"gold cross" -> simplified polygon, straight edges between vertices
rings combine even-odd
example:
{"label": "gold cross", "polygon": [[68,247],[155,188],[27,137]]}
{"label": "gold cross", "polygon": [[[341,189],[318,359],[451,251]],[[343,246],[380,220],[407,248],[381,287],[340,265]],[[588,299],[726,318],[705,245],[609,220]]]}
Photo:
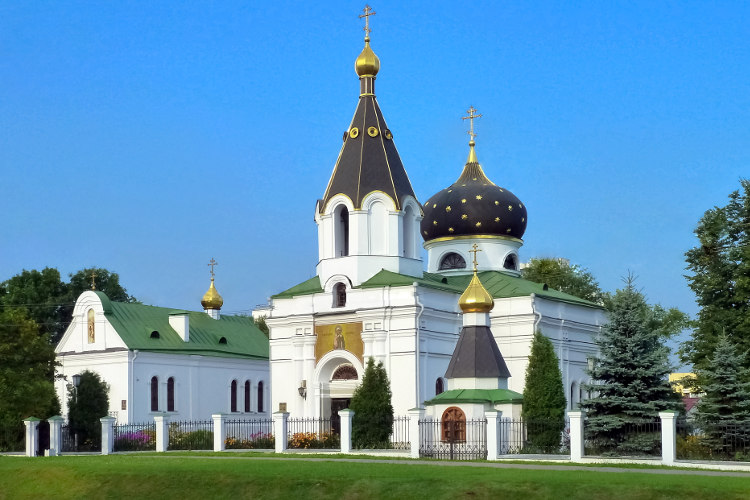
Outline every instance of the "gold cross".
{"label": "gold cross", "polygon": [[360,15],[359,16],[360,19],[365,17],[366,26],[365,24],[364,30],[366,34],[366,37],[369,37],[369,32],[370,34],[371,30],[369,27],[369,16],[375,15],[376,14],[369,5],[366,5],[364,9],[363,10],[364,14]]}
{"label": "gold cross", "polygon": [[212,258],[208,265],[211,269],[210,272],[212,280],[215,276],[214,267],[218,264],[212,256]]}
{"label": "gold cross", "polygon": [[477,252],[482,251],[481,249],[478,249],[478,245],[476,244],[477,243],[473,244],[472,250],[469,250],[469,253],[473,253],[474,254],[473,258],[473,262],[474,270],[476,273],[478,264],[477,259]]}
{"label": "gold cross", "polygon": [[475,114],[478,110],[472,106],[467,110],[468,116],[462,118],[462,120],[470,119],[470,131],[466,132],[470,135],[472,142],[477,135],[474,131],[474,119],[482,117],[482,114]]}
{"label": "gold cross", "polygon": [[95,279],[98,275],[96,273],[95,269],[92,269],[91,272],[91,290],[96,290]]}

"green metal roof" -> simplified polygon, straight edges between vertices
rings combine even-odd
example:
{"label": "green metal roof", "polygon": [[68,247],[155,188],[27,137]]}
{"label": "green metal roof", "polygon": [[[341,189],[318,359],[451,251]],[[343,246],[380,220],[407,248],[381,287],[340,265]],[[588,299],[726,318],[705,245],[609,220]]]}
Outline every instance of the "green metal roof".
{"label": "green metal roof", "polygon": [[468,403],[488,403],[492,404],[511,403],[522,403],[523,399],[522,394],[508,389],[455,389],[446,391],[425,402],[425,405]]}
{"label": "green metal roof", "polygon": [[[204,312],[190,312],[140,304],[116,302],[110,300],[101,292],[96,292],[102,301],[105,315],[129,349],[156,352],[236,358],[269,359],[269,342],[264,333],[257,328],[250,317],[221,315],[220,319],[214,319]],[[187,314],[189,318],[189,341],[185,343],[169,323],[169,316],[175,314]],[[158,338],[150,337],[153,331],[159,332]],[[226,343],[218,343],[221,338],[226,339]]]}
{"label": "green metal roof", "polygon": [[[477,273],[483,285],[494,298],[505,298],[529,296],[533,294],[546,299],[576,304],[588,307],[603,309],[601,305],[549,288],[545,289],[544,284],[534,282],[499,271],[485,271]],[[441,274],[424,272],[421,278],[397,273],[386,270],[382,270],[356,288],[378,288],[386,286],[411,286],[415,281],[418,285],[459,294],[463,293],[471,279],[471,274],[445,276]],[[314,294],[323,292],[319,277],[316,276],[291,288],[271,297],[274,298],[291,298],[295,296]]]}

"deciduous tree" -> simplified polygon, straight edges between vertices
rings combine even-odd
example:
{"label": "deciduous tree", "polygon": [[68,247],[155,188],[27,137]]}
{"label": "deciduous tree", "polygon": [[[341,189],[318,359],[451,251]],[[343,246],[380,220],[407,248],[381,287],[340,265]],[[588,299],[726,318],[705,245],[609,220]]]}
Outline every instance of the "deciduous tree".
{"label": "deciduous tree", "polygon": [[533,258],[522,272],[522,276],[526,279],[540,283],[545,283],[551,288],[597,303],[601,302],[603,294],[596,280],[588,270],[576,265],[569,265],[564,259],[542,258]]}

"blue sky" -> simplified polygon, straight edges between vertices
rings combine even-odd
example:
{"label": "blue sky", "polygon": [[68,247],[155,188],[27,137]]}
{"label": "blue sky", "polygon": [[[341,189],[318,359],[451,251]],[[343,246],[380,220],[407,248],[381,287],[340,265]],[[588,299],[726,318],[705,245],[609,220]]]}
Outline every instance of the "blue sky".
{"label": "blue sky", "polygon": [[[350,2],[172,2],[155,5],[139,2],[0,2],[0,209],[0,280],[26,269],[56,266],[65,274],[92,265],[116,271],[129,291],[147,304],[196,309],[208,285],[208,259],[217,258],[217,284],[227,312],[248,311],[271,295],[314,275],[317,255],[314,203],[323,193],[359,95],[353,64],[362,46],[361,4]],[[419,199],[424,200],[456,179],[467,154],[464,112],[472,104],[485,116],[476,123],[478,156],[491,180],[513,191],[528,207],[529,218],[522,258],[559,255],[590,269],[606,291],[621,286],[620,278],[632,269],[650,300],[695,313],[697,309],[684,279],[684,252],[695,243],[693,229],[706,208],[726,204],[727,196],[750,171],[750,38],[747,33],[750,4],[742,2],[383,2],[373,3],[372,46],[382,61],[375,91]]]}

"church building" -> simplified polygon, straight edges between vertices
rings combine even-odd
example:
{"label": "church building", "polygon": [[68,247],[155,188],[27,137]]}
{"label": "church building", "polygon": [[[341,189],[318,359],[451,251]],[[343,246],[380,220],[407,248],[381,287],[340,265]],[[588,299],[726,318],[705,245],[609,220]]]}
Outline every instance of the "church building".
{"label": "church building", "polygon": [[[370,45],[368,16],[374,14],[366,7],[364,47],[354,63],[359,82],[359,96],[354,116],[343,136],[343,142],[328,184],[316,205],[314,215],[318,230],[318,262],[315,276],[271,297],[268,307],[255,311],[255,315],[265,315],[270,331],[271,404],[274,411],[284,407],[295,417],[329,417],[348,405],[369,357],[383,362],[391,381],[394,411],[399,416],[444,392],[462,325],[459,298],[476,278],[494,301],[494,308],[486,313],[482,342],[490,346],[486,336],[491,334],[504,364],[492,377],[497,390],[505,390],[509,395],[522,393],[533,333],[538,329],[553,341],[559,359],[570,410],[582,399],[581,383],[588,381],[584,369],[596,350],[593,339],[607,319],[601,306],[520,278],[520,253],[527,224],[527,207],[510,191],[490,181],[480,164],[475,147],[474,120],[480,116],[473,107],[468,110],[471,137],[466,165],[456,169],[457,180],[420,204],[395,145],[397,132],[389,129],[375,95],[375,83],[381,64]],[[427,251],[427,265],[425,270],[420,243]],[[517,403],[520,396],[511,397],[508,404]],[[475,260],[476,272],[466,266]]]}

